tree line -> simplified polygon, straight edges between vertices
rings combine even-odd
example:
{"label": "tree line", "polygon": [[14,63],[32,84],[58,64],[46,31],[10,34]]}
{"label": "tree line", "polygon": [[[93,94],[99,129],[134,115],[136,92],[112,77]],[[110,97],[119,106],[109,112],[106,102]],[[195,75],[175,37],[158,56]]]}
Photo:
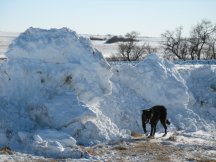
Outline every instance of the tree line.
{"label": "tree line", "polygon": [[173,31],[166,31],[166,32],[162,34],[164,51],[164,57],[165,57],[172,60],[191,60],[212,59],[216,59],[216,25],[215,25],[210,21],[206,20],[202,20],[201,22],[194,26],[193,26],[191,31],[189,35],[190,36],[186,38],[182,36],[183,27],[179,27],[177,28]]}
{"label": "tree line", "polygon": [[[202,20],[201,22],[192,27],[188,37],[183,37],[183,27],[181,26],[177,28],[173,31],[168,30],[161,34],[162,40],[162,44],[161,42],[162,48],[163,56],[170,60],[202,60],[209,59],[207,60],[216,59],[216,25],[210,21],[206,20]],[[126,33],[125,37],[127,41],[120,42],[118,46],[118,52],[119,56],[113,56],[109,59],[113,61],[134,61],[143,59],[147,55],[153,53],[157,53],[157,49],[152,47],[147,43],[140,44],[138,40],[139,33],[132,31],[134,32]]]}

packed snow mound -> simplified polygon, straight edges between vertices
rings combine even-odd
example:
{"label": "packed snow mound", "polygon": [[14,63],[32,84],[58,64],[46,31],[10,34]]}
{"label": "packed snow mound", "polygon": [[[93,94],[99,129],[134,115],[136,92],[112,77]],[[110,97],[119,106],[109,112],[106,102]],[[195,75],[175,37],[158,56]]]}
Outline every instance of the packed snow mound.
{"label": "packed snow mound", "polygon": [[47,156],[78,157],[83,155],[82,151],[78,150],[74,145],[79,144],[89,145],[121,138],[122,134],[119,131],[117,126],[99,110],[92,105],[99,102],[103,96],[111,94],[111,87],[110,78],[112,74],[109,65],[98,51],[94,49],[88,39],[77,35],[76,33],[66,28],[49,30],[30,28],[18,36],[10,46],[6,54],[8,59],[0,65],[0,90],[1,88],[0,97],[0,135],[1,137],[0,144],[5,145],[9,144],[13,149],[18,149],[23,151],[27,150],[31,152]]}
{"label": "packed snow mound", "polygon": [[[190,90],[190,91],[193,95],[193,96],[196,101],[196,102],[200,103],[201,106],[208,105],[212,105],[210,106],[216,107],[216,100],[215,102],[216,94],[216,66],[214,66],[204,65],[190,70],[190,73],[188,77],[186,78],[185,79]],[[209,93],[206,93],[207,92]]]}
{"label": "packed snow mound", "polygon": [[[102,105],[103,112],[114,121],[121,130],[128,130],[142,133],[141,110],[149,108],[155,105],[162,105],[166,106],[169,118],[171,122],[171,130],[184,130],[188,132],[191,132],[199,130],[210,130],[213,128],[211,124],[205,122],[206,115],[202,118],[195,112],[191,110],[189,106],[194,98],[189,89],[187,83],[173,63],[158,57],[159,56],[152,54],[154,55],[149,55],[142,61],[135,65],[128,64],[124,63],[120,64],[112,64],[113,70],[113,75],[111,79],[112,83],[112,95],[108,96],[103,100]],[[197,89],[192,89],[195,91]]]}
{"label": "packed snow mound", "polygon": [[[91,58],[92,59],[88,61],[92,61],[95,57],[87,57],[82,55],[100,55],[97,57],[102,57],[101,53],[100,53],[92,47],[90,40],[78,35],[73,31],[67,28],[57,29],[50,29],[50,30],[34,28],[31,27],[24,32],[19,35],[12,43],[9,47],[9,49],[6,53],[8,58],[24,58],[37,59],[49,62],[58,63],[62,63],[73,62],[79,64]],[[79,57],[83,59],[78,60]]]}
{"label": "packed snow mound", "polygon": [[141,89],[138,93],[144,97],[147,100],[151,103],[155,105],[163,105],[168,107],[181,108],[186,104],[189,102],[188,89],[186,85],[184,80],[174,68],[174,65],[166,60],[160,58],[156,55],[150,55],[149,57],[142,62],[137,65],[136,68],[138,72],[138,75],[143,76],[137,81],[141,84],[137,88]]}
{"label": "packed snow mound", "polygon": [[195,112],[202,118],[211,123],[215,126],[216,120],[215,116],[216,114],[216,99],[215,101],[216,95],[216,65],[208,65],[204,64],[200,65],[201,64],[192,66],[186,65],[182,65],[181,68],[177,68],[182,77],[184,78],[188,87],[190,95],[190,98],[189,107]]}
{"label": "packed snow mound", "polygon": [[[95,98],[97,96],[101,96],[101,94],[109,94],[111,90],[110,85],[109,79],[111,74],[109,66],[103,57],[102,54],[92,47],[90,40],[84,37],[78,35],[73,31],[67,28],[57,29],[51,29],[49,30],[34,28],[31,27],[24,32],[19,35],[12,43],[9,48],[6,54],[9,60],[17,60],[19,66],[23,66],[22,60],[26,60],[25,64],[29,60],[34,63],[27,63],[27,65],[32,67],[23,67],[27,69],[30,68],[36,68],[32,65],[39,66],[34,64],[43,64],[37,68],[40,73],[39,68],[43,68],[45,70],[49,73],[53,72],[54,75],[56,69],[60,68],[50,69],[46,69],[46,63],[54,63],[64,68],[63,70],[67,70],[68,74],[65,74],[65,84],[72,82],[77,86],[73,86],[81,100],[85,100],[85,102]],[[71,69],[73,69],[73,75],[71,70]]]}
{"label": "packed snow mound", "polygon": [[119,74],[118,76],[122,83],[134,90],[135,92],[151,105],[163,105],[168,107],[181,108],[186,104],[188,104],[189,100],[188,89],[186,85],[184,80],[174,68],[173,64],[165,60],[160,58],[156,54],[151,54],[143,61],[142,61],[135,66],[129,65],[122,65],[118,67]]}

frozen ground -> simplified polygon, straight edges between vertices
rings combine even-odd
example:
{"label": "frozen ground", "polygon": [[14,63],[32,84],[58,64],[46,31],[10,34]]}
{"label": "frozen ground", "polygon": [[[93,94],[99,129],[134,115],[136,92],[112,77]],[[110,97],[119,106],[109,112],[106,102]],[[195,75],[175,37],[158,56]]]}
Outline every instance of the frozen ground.
{"label": "frozen ground", "polygon": [[69,158],[65,159],[61,159],[45,158],[41,156],[34,156],[17,152],[9,152],[10,154],[9,156],[7,152],[1,152],[0,159],[3,161],[37,161],[35,162],[42,161],[52,162],[56,161],[69,162],[74,162],[78,161],[82,162],[87,161],[113,161],[122,162],[151,161],[165,161],[169,162],[176,161],[209,161],[213,162],[216,161],[216,141],[215,136],[216,135],[212,136],[203,132],[199,132],[191,134],[184,133],[180,132],[175,132],[171,133],[168,133],[167,137],[161,137],[163,133],[157,134],[155,139],[149,139],[138,134],[134,137],[132,139],[120,142],[110,145],[99,144],[91,147],[80,147],[83,151],[89,154],[89,159],[73,159]]}
{"label": "frozen ground", "polygon": [[[107,63],[100,52],[94,48],[89,40],[66,28],[49,30],[30,28],[12,42],[5,54],[8,60],[2,61],[0,68],[0,132],[1,160],[10,161],[79,161],[125,161],[201,161],[216,160],[216,133],[215,129],[216,121],[216,64],[174,64],[162,59],[156,55],[150,55],[143,61],[134,64],[124,63]],[[172,123],[169,127],[169,134],[166,138],[161,138],[163,130],[159,124],[155,140],[141,136],[143,132],[141,125],[141,110],[157,104],[164,104],[168,110],[168,117]],[[3,42],[11,42],[11,37],[0,37]],[[107,49],[107,54],[114,49],[111,44]],[[5,146],[9,146],[12,151],[8,150]],[[92,42],[102,46],[100,42]],[[8,43],[3,43],[5,48]]]}

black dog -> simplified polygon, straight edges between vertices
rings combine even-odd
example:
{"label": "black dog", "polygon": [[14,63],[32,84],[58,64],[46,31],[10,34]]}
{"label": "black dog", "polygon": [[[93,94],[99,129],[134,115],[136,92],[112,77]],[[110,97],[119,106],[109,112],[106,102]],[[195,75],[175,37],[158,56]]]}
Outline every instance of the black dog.
{"label": "black dog", "polygon": [[149,109],[145,110],[143,110],[142,115],[142,124],[144,132],[145,133],[147,133],[146,128],[146,124],[149,123],[150,123],[151,127],[151,132],[149,137],[153,137],[155,134],[156,130],[156,126],[159,120],[160,120],[160,121],[163,126],[165,130],[165,134],[162,136],[166,136],[167,132],[167,128],[166,124],[170,125],[169,124],[171,123],[167,120],[167,111],[165,107],[164,106],[156,105],[158,106],[154,106]]}

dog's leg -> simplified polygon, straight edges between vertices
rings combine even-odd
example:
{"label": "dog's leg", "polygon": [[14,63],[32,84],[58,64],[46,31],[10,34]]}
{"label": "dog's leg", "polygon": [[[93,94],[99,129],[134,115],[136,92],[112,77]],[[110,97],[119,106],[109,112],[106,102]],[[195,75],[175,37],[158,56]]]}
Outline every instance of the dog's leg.
{"label": "dog's leg", "polygon": [[154,137],[156,130],[157,121],[152,123],[151,124],[151,130],[150,137]]}
{"label": "dog's leg", "polygon": [[154,126],[153,133],[153,137],[155,135],[156,131],[156,123]]}
{"label": "dog's leg", "polygon": [[162,136],[165,137],[167,133],[167,128],[165,120],[164,122],[161,122],[161,123],[163,126],[165,130],[165,134]]}
{"label": "dog's leg", "polygon": [[154,128],[154,124],[151,124],[151,128],[150,137],[153,136]]}
{"label": "dog's leg", "polygon": [[148,138],[152,138],[153,136],[153,126],[154,128],[153,123],[150,123],[151,127],[150,136],[149,134]]}
{"label": "dog's leg", "polygon": [[145,135],[147,133],[146,126],[147,125],[143,122],[142,121],[142,125]]}
{"label": "dog's leg", "polygon": [[144,133],[144,135],[145,133],[147,137],[147,134],[146,125],[143,115],[142,118],[142,125]]}
{"label": "dog's leg", "polygon": [[154,136],[156,132],[156,127],[159,120],[160,119],[155,119],[153,123],[153,133],[152,131],[153,135]]}

